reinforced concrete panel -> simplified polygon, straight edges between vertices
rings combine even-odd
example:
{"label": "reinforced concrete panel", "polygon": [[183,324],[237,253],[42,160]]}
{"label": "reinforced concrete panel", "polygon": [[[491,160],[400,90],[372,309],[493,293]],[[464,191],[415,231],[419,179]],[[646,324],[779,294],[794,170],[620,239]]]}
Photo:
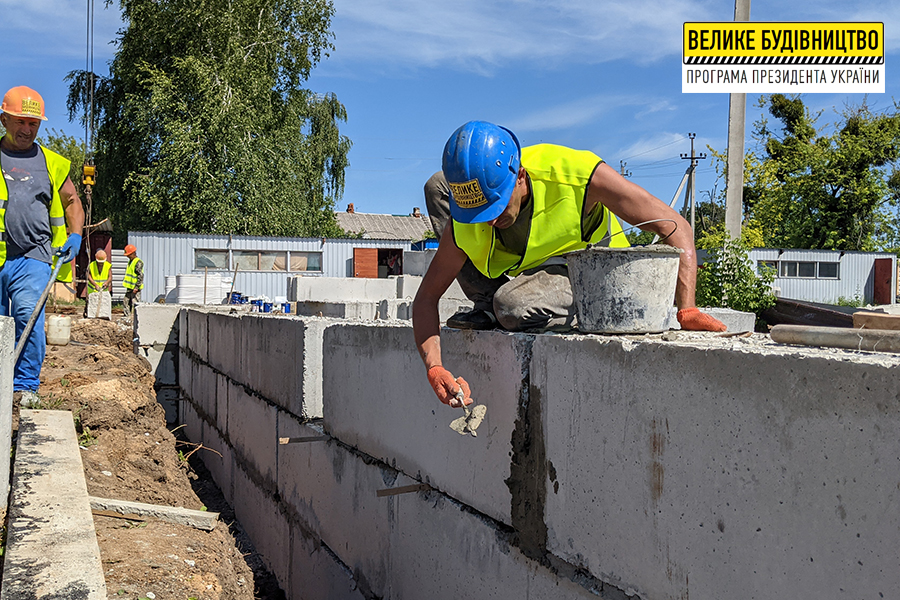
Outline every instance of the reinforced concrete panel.
{"label": "reinforced concrete panel", "polygon": [[[416,483],[412,479],[385,465],[366,460],[357,453],[332,439],[325,441],[286,444],[278,447],[278,490],[281,497],[313,534],[321,539],[360,580],[357,584],[377,597],[389,598],[388,576],[391,566],[390,542],[398,496],[377,497],[377,491]],[[279,437],[297,438],[321,435],[321,430],[304,424],[286,413],[279,413]]]}
{"label": "reinforced concrete panel", "polygon": [[251,316],[242,319],[243,335],[241,382],[296,416],[304,418],[322,417],[322,336],[326,321],[312,318],[261,316]]}
{"label": "reinforced concrete panel", "polygon": [[518,412],[531,336],[494,332],[476,332],[445,329],[442,333],[442,363],[456,376],[462,376],[470,385],[474,399],[487,407],[486,416],[475,437],[461,435],[449,428],[450,422],[463,415],[462,410],[440,404],[428,382],[425,370],[415,346],[411,326],[345,324],[329,326],[324,334],[323,367],[324,424],[327,431],[342,441],[436,487],[497,520],[510,524],[510,493],[505,482],[510,475],[511,437]]}
{"label": "reinforced concrete panel", "polygon": [[242,328],[242,316],[217,313],[209,313],[208,317],[208,336],[209,340],[208,361],[210,365],[231,378],[240,381],[242,376],[242,356],[245,350]]}
{"label": "reinforced concrete panel", "polygon": [[240,462],[236,461],[233,471],[234,509],[236,518],[240,522],[271,572],[275,575],[282,589],[286,589],[290,581],[291,552],[291,530],[288,519],[281,505],[265,490],[260,487],[258,481],[242,468]]}
{"label": "reinforced concrete panel", "polygon": [[[524,557],[511,542],[512,534],[507,530],[501,530],[497,524],[436,492],[419,492],[399,496],[391,547],[391,598],[427,598],[433,600],[457,600],[461,598],[491,598],[509,600],[536,598],[594,599],[598,597],[579,585]],[[621,595],[600,595],[601,598],[622,598]]]}
{"label": "reinforced concrete panel", "polygon": [[708,344],[637,342],[622,338],[538,336],[534,346],[531,402],[538,403],[546,459],[544,512],[550,552],[629,593],[655,599],[712,598],[834,597],[841,590],[861,598],[889,597],[900,585],[900,571],[897,567],[897,532],[900,527],[900,462],[896,445],[900,434],[900,356],[793,348],[766,342],[715,348]]}
{"label": "reinforced concrete panel", "polygon": [[[2,316],[0,320],[0,448],[11,448],[11,443],[14,370],[15,324],[13,318]],[[4,512],[8,506],[10,465],[10,460],[0,460],[0,507]]]}
{"label": "reinforced concrete panel", "polygon": [[277,408],[239,387],[233,387],[235,394],[229,398],[228,409],[228,437],[236,453],[236,458],[247,462],[250,468],[274,487],[276,479],[277,421]]}

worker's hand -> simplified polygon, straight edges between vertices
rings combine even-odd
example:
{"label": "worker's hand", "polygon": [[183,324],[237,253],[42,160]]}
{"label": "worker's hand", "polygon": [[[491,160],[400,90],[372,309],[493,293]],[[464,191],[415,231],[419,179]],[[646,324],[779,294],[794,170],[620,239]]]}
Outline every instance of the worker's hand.
{"label": "worker's hand", "polygon": [[63,263],[70,262],[77,254],[79,252],[82,240],[82,236],[78,234],[72,233],[67,237],[66,241],[59,251],[60,259]]}
{"label": "worker's hand", "polygon": [[709,315],[702,312],[695,307],[679,310],[677,313],[677,319],[683,330],[702,331],[723,332],[727,329],[726,325],[717,319]]}
{"label": "worker's hand", "polygon": [[471,392],[469,386],[465,380],[461,377],[454,379],[453,375],[447,370],[441,366],[437,365],[430,368],[427,373],[428,379],[437,396],[442,403],[447,404],[453,408],[458,408],[462,406],[457,396],[460,390],[462,390],[463,396],[463,403],[467,405],[472,403]]}

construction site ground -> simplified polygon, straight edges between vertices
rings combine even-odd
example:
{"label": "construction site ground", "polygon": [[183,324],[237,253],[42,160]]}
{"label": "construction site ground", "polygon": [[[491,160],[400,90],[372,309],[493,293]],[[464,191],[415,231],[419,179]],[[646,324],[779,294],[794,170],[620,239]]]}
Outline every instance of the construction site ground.
{"label": "construction site ground", "polygon": [[[167,426],[163,408],[157,402],[149,363],[132,352],[133,329],[121,321],[121,314],[113,314],[113,321],[80,318],[80,309],[59,307],[58,312],[72,315],[71,343],[62,347],[49,345],[41,376],[41,408],[71,411],[78,435],[88,494],[97,497],[220,512],[219,523],[211,532],[152,519],[132,520],[95,514],[94,519],[109,599],[223,600],[284,599],[284,595],[265,567],[196,455],[211,450],[186,442],[175,427]],[[16,436],[18,407],[14,407],[13,432]]]}

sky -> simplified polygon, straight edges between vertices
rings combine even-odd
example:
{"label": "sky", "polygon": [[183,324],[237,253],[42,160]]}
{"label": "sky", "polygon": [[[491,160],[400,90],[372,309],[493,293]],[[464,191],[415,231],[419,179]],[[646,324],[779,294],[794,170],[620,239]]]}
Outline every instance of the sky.
{"label": "sky", "polygon": [[[443,145],[455,128],[472,119],[492,121],[514,130],[523,146],[545,142],[594,151],[618,170],[623,161],[631,179],[668,203],[673,199],[689,161],[681,158],[692,150],[688,133],[695,133],[694,150],[709,156],[696,167],[698,202],[726,184],[718,178],[709,148],[722,152],[727,146],[729,95],[681,93],[681,35],[684,21],[732,21],[734,2],[689,0],[334,0],[334,49],[318,64],[305,87],[320,93],[334,93],[347,109],[349,119],[339,128],[352,142],[344,194],[335,209],[354,203],[357,213],[410,214],[415,206],[424,209],[423,184],[439,168]],[[86,2],[82,0],[0,0],[5,56],[0,66],[0,88],[26,84],[44,95],[50,120],[43,126],[83,138],[83,125],[67,120],[65,74],[87,66]],[[867,96],[873,110],[887,110],[900,95],[900,4],[860,0],[781,1],[752,0],[752,21],[880,21],[885,23],[886,93]],[[118,10],[95,0],[93,70],[104,75],[115,50],[116,32],[123,26]],[[844,105],[862,102],[862,95],[810,94],[802,98],[813,111],[823,110],[819,126],[833,122]],[[762,114],[757,95],[747,95],[746,146],[753,147],[752,124]]]}

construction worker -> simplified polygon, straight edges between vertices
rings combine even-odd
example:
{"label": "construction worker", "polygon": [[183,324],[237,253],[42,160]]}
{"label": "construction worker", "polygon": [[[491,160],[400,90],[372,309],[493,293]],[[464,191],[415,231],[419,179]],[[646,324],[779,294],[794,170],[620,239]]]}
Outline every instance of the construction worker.
{"label": "construction worker", "polygon": [[107,255],[104,250],[100,249],[95,253],[95,260],[91,262],[89,266],[87,280],[89,293],[94,293],[102,291],[112,292],[111,266],[107,259]]}
{"label": "construction worker", "polygon": [[143,260],[137,257],[135,245],[127,244],[124,251],[129,260],[129,262],[123,283],[125,290],[124,307],[125,319],[130,321],[132,317],[135,305],[140,302],[141,291],[143,287]]}
{"label": "construction worker", "polygon": [[0,122],[6,130],[0,142],[0,166],[3,172],[0,187],[0,315],[14,317],[17,341],[34,312],[36,320],[15,367],[14,389],[22,406],[31,406],[39,401],[37,394],[40,372],[46,349],[43,305],[38,306],[40,296],[47,285],[56,260],[64,261],[57,278],[63,281],[72,281],[71,261],[80,250],[84,215],[80,198],[69,175],[70,160],[35,143],[41,121],[46,120],[44,100],[35,90],[21,86],[10,89],[4,96],[1,107]]}
{"label": "construction worker", "polygon": [[[456,278],[475,308],[447,319],[448,328],[489,329],[498,326],[511,331],[544,331],[571,328],[576,317],[567,267],[560,255],[596,244],[623,247],[629,246],[615,215],[660,235],[670,245],[681,249],[675,297],[682,329],[724,331],[725,325],[695,307],[696,259],[691,227],[676,211],[621,175],[594,153],[546,144],[521,148],[515,135],[507,129],[482,121],[471,121],[456,130],[445,145],[441,170],[425,184],[426,205],[440,246],[423,279],[413,305],[414,338],[427,370],[428,379],[440,401],[455,408],[461,405],[457,395],[462,391],[464,405],[472,403],[469,386],[461,376],[458,380],[441,365],[438,300]],[[441,235],[449,224],[451,235]]]}
{"label": "construction worker", "polygon": [[98,318],[111,319],[111,293],[112,287],[111,266],[107,259],[107,253],[99,248],[95,254],[95,260],[90,263],[87,272],[87,280],[88,294],[84,314],[85,318]]}

